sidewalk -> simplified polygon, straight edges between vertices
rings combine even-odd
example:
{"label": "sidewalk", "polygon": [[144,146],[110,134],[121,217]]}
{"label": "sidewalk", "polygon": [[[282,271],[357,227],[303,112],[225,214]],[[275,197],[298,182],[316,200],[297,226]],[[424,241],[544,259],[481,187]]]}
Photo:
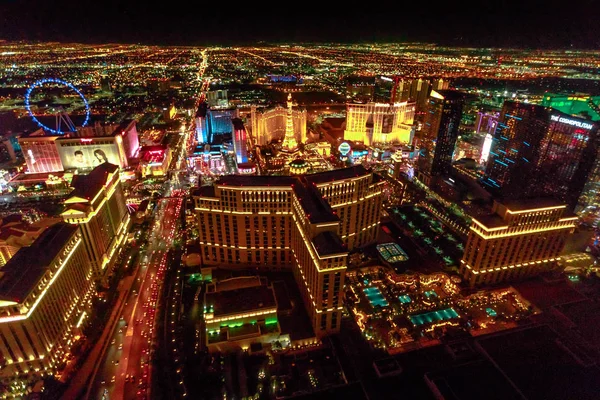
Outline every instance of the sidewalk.
{"label": "sidewalk", "polygon": [[116,305],[113,309],[100,339],[95,345],[82,366],[70,381],[69,386],[61,398],[61,400],[72,400],[80,398],[87,390],[89,379],[95,374],[95,370],[99,365],[101,356],[103,355],[107,340],[113,331],[123,307],[125,303],[124,300],[128,293],[133,281],[129,279],[126,280],[130,282],[124,284],[120,291]]}

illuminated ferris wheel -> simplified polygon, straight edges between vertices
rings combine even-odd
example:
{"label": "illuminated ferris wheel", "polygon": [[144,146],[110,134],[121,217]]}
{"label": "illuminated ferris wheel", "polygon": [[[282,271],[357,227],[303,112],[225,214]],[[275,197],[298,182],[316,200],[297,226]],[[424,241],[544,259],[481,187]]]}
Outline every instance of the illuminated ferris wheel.
{"label": "illuminated ferris wheel", "polygon": [[33,91],[39,88],[40,89],[46,84],[65,86],[76,93],[80,98],[85,109],[85,119],[81,126],[85,126],[89,123],[90,111],[89,105],[82,92],[69,82],[55,78],[45,78],[35,82],[27,89],[25,97],[25,106],[29,114],[35,123],[46,131],[51,133],[61,135],[67,132],[72,132],[76,131],[75,125],[65,110],[60,108],[56,115],[56,122],[55,129],[49,127],[40,122],[31,109],[30,99]]}

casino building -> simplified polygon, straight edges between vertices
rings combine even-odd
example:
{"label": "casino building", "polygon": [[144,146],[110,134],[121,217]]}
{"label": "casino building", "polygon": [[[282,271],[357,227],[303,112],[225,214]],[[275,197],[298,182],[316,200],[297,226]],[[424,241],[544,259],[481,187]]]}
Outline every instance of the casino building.
{"label": "casino building", "polygon": [[283,140],[286,135],[286,126],[288,123],[288,118],[291,122],[296,143],[305,143],[307,135],[307,112],[303,109],[292,109],[292,103],[290,98],[288,98],[287,107],[278,106],[274,108],[266,110],[261,110],[254,106],[251,107],[251,124],[252,134],[256,145],[263,146],[274,140],[280,139]]}
{"label": "casino building", "polygon": [[83,237],[79,226],[60,222],[47,228],[30,246],[21,248],[0,270],[0,354],[2,358],[2,366],[0,376],[4,382],[57,373],[59,365],[68,359],[69,354],[80,333],[80,328],[90,310],[92,296],[96,293],[92,267],[86,251]]}
{"label": "casino building", "polygon": [[473,218],[459,271],[470,286],[507,282],[532,276],[555,268],[568,236],[573,232],[577,223],[577,217],[569,212],[567,205],[550,198],[539,198],[500,203],[495,201],[491,214],[483,217]]}
{"label": "casino building", "polygon": [[105,278],[110,272],[117,255],[127,236],[128,229],[131,221],[126,207],[124,195],[119,176],[118,166],[104,162],[87,175],[75,175],[71,184],[75,188],[68,198],[64,201],[65,209],[61,215],[66,222],[81,226],[83,245],[91,262],[92,268],[96,279]]}
{"label": "casino building", "polygon": [[317,336],[322,336],[339,331],[340,325],[342,297],[348,251],[376,240],[382,200],[383,181],[379,175],[359,166],[303,176],[223,176],[212,186],[197,188],[193,193],[198,222],[201,253],[204,264],[232,268],[254,266],[258,268],[292,268]]}
{"label": "casino building", "polygon": [[[599,122],[566,114],[548,107],[526,103],[505,101],[491,146],[483,183],[487,189],[499,198],[512,199],[552,196],[567,204],[570,210],[574,210],[578,203],[588,204],[594,201],[593,187],[584,190],[591,177],[596,177],[595,166],[598,155]],[[579,198],[584,192],[584,199]]]}
{"label": "casino building", "polygon": [[346,128],[344,132],[344,140],[356,142],[361,142],[366,145],[370,146],[376,143],[403,143],[408,144],[412,142],[413,133],[413,126],[415,111],[415,103],[403,102],[389,104],[385,103],[367,103],[363,104],[355,103],[347,104],[346,119]]}
{"label": "casino building", "polygon": [[135,120],[126,120],[121,124],[97,125],[88,127],[78,128],[78,131],[59,136],[55,135],[46,135],[45,131],[41,128],[29,134],[23,135],[18,138],[27,166],[27,173],[49,173],[63,171],[86,173],[98,165],[107,162],[117,165],[122,169],[128,167],[130,159],[134,158],[138,155],[139,141]]}

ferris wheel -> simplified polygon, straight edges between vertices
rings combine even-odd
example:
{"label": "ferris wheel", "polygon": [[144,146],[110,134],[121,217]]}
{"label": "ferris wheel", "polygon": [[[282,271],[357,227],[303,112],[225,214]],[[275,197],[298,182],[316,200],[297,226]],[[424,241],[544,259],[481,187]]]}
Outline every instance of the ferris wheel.
{"label": "ferris wheel", "polygon": [[49,84],[65,86],[78,95],[82,101],[85,111],[85,119],[81,126],[85,126],[88,124],[90,116],[90,109],[87,101],[81,91],[76,88],[73,84],[58,78],[44,78],[33,83],[27,90],[25,96],[25,106],[29,114],[35,123],[46,131],[51,133],[61,135],[67,132],[73,132],[77,130],[75,125],[65,110],[61,109],[57,112],[55,129],[41,123],[32,111],[30,101],[32,92],[46,84]]}

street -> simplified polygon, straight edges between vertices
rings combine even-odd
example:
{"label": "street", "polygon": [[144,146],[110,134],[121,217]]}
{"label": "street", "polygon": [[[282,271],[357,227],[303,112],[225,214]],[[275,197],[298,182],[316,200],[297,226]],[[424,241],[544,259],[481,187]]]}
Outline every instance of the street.
{"label": "street", "polygon": [[154,322],[158,295],[166,267],[167,251],[173,241],[178,217],[182,203],[182,198],[169,198],[160,201],[155,221],[146,251],[140,255],[140,263],[131,289],[122,315],[111,337],[111,341],[94,382],[91,399],[128,399],[149,397],[147,390],[150,386],[149,372],[154,332]]}

